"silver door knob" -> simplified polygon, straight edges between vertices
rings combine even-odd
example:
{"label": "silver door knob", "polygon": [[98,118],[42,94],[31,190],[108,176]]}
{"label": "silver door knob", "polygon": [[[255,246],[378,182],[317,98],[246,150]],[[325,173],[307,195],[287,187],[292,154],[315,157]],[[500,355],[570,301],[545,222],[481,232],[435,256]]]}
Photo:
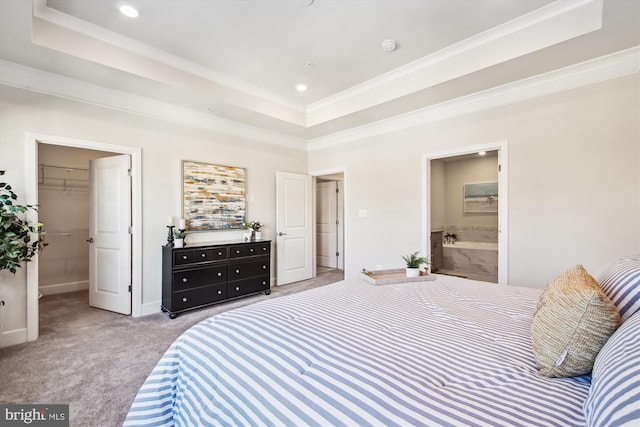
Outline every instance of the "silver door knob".
{"label": "silver door knob", "polygon": [[279,232],[278,235],[280,236],[287,235],[287,233]]}

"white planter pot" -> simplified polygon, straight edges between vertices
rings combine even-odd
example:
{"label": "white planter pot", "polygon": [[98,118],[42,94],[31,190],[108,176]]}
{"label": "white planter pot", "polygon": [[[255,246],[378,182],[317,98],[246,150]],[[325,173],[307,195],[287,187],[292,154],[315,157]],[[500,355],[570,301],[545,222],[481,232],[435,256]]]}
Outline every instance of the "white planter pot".
{"label": "white planter pot", "polygon": [[177,248],[183,248],[184,246],[184,239],[174,239],[174,247]]}
{"label": "white planter pot", "polygon": [[261,240],[262,236],[262,232],[260,231],[255,231],[255,240]]}
{"label": "white planter pot", "polygon": [[420,273],[420,272],[419,268],[408,268],[407,266],[406,271],[406,277],[418,277]]}

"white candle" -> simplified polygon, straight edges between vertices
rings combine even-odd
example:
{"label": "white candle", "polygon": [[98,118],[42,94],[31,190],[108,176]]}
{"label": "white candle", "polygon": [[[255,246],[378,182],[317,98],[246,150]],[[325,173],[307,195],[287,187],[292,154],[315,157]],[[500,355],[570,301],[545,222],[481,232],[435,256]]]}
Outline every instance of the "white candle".
{"label": "white candle", "polygon": [[174,218],[172,216],[168,216],[168,218],[167,225],[170,226],[174,226]]}
{"label": "white candle", "polygon": [[179,222],[179,229],[181,230],[185,230],[186,228],[186,222],[184,218],[181,218]]}

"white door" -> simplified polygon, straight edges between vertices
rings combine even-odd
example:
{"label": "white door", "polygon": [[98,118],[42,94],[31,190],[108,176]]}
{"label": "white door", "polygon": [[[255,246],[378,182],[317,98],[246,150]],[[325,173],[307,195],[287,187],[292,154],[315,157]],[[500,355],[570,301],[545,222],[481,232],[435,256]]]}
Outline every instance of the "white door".
{"label": "white door", "polygon": [[313,219],[312,176],[283,172],[277,172],[276,177],[277,182],[276,193],[277,202],[276,209],[276,257],[277,285],[281,285],[311,278],[313,274]]}
{"label": "white door", "polygon": [[317,183],[316,190],[316,236],[317,254],[316,261],[318,266],[337,268],[337,181]]}
{"label": "white door", "polygon": [[131,236],[130,231],[131,217],[130,155],[121,155],[90,160],[90,219],[89,223],[90,247],[89,297],[91,306],[124,314],[131,314]]}

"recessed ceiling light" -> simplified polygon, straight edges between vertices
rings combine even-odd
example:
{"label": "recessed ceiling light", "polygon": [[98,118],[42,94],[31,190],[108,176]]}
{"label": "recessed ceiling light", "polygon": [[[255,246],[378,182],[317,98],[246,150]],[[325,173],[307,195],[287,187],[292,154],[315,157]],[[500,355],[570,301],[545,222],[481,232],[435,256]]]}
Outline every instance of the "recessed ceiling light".
{"label": "recessed ceiling light", "polygon": [[129,4],[123,3],[122,3],[118,5],[118,9],[119,9],[121,13],[128,17],[133,18],[135,18],[139,16],[139,11],[133,6]]}
{"label": "recessed ceiling light", "polygon": [[299,92],[303,92],[307,90],[308,89],[307,85],[303,84],[304,83],[300,83],[295,86],[295,87]]}

